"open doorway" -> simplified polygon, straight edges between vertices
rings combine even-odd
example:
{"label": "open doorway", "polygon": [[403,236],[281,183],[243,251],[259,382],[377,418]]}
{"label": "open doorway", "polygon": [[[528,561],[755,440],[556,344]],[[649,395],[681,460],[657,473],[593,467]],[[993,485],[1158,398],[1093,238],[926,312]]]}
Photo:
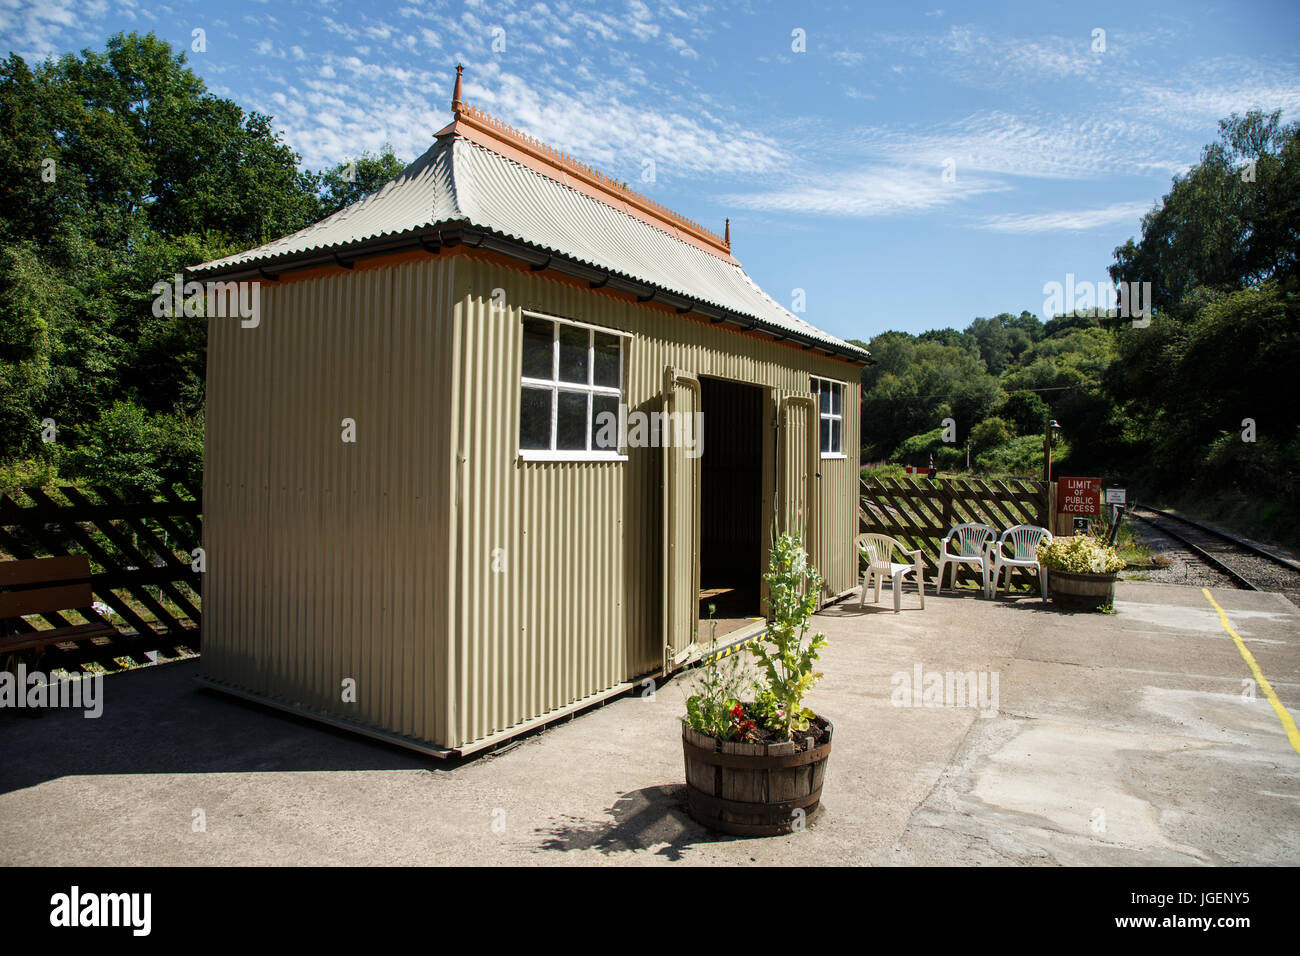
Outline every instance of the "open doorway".
{"label": "open doorway", "polygon": [[759,386],[701,377],[701,408],[703,412],[703,454],[701,460],[700,519],[700,641],[710,640],[708,606],[715,605],[716,636],[720,638],[761,614],[762,539],[763,429],[765,392]]}

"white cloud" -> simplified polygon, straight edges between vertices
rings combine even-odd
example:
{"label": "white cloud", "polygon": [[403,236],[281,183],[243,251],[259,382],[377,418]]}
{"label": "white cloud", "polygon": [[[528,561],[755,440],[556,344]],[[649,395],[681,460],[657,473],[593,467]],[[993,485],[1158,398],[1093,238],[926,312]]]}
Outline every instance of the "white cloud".
{"label": "white cloud", "polygon": [[848,134],[852,150],[925,166],[939,166],[952,159],[960,173],[972,171],[991,174],[1052,179],[1086,179],[1111,174],[1182,171],[1187,164],[1173,140],[1158,128],[1136,119],[1130,120],[1104,115],[1083,118],[1047,113],[1020,115],[1002,111],[981,111],[955,121],[926,129],[871,127]]}
{"label": "white cloud", "polygon": [[30,61],[40,62],[49,56],[59,56],[69,44],[62,38],[65,33],[76,30],[84,21],[102,16],[108,8],[107,0],[92,0],[82,3],[71,0],[43,0],[37,3],[23,4],[14,0],[6,0],[0,7],[0,35],[7,37],[10,49]]}
{"label": "white cloud", "polygon": [[686,41],[671,34],[668,34],[667,38],[671,47],[678,52],[681,56],[691,59],[699,59],[699,53],[688,45]]}
{"label": "white cloud", "polygon": [[997,232],[1023,234],[1050,232],[1081,231],[1127,223],[1133,225],[1135,229],[1143,216],[1152,209],[1152,202],[1137,201],[1117,203],[1100,208],[1032,214],[1010,214],[987,217],[979,224],[980,228]]}
{"label": "white cloud", "polygon": [[790,187],[763,192],[737,193],[721,197],[724,202],[747,209],[844,217],[873,217],[933,211],[980,194],[998,191],[1006,187],[990,179],[975,177],[959,177],[953,182],[944,181],[940,170],[915,167],[874,166],[856,172],[829,177],[824,181],[809,181]]}

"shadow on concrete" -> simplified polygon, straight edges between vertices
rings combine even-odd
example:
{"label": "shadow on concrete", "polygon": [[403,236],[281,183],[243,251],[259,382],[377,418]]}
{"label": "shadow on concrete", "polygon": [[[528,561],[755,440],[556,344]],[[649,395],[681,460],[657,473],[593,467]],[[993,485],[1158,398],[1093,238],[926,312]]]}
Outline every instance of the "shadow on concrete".
{"label": "shadow on concrete", "polygon": [[73,710],[0,711],[0,794],[71,775],[108,774],[205,773],[415,769],[443,772],[470,760],[441,760],[200,687],[193,679],[199,672],[199,661],[191,660],[107,676],[103,683],[103,713],[92,720]]}
{"label": "shadow on concrete", "polygon": [[739,838],[714,833],[696,822],[687,811],[685,784],[643,788],[623,794],[606,811],[613,820],[607,824],[571,817],[562,817],[550,828],[539,828],[535,831],[542,839],[539,851],[562,851],[594,849],[605,855],[650,851],[671,861],[680,861],[692,846],[735,841]]}
{"label": "shadow on concrete", "polygon": [[[818,616],[846,618],[864,617],[876,614],[894,614],[892,599],[882,594],[882,599],[878,604],[874,604],[869,601],[866,605],[859,607],[856,600],[825,608],[818,612]],[[906,594],[899,614],[916,613],[923,613],[914,594],[909,607]]]}

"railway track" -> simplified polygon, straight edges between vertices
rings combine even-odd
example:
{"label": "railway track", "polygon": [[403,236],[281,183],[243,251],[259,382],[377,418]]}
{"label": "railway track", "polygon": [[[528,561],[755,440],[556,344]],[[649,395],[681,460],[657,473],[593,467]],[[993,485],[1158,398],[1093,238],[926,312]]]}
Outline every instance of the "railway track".
{"label": "railway track", "polygon": [[1182,516],[1134,502],[1129,511],[1130,515],[1173,539],[1204,562],[1227,576],[1241,589],[1281,592],[1294,602],[1300,604],[1300,564],[1223,531]]}

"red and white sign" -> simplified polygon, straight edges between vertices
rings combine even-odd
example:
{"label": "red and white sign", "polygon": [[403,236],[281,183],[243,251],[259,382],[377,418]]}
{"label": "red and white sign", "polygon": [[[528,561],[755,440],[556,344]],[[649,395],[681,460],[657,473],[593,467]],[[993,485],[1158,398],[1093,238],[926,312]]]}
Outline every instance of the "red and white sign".
{"label": "red and white sign", "polygon": [[1091,515],[1099,514],[1101,510],[1101,480],[1097,478],[1062,477],[1058,479],[1057,496],[1057,505],[1059,513]]}

